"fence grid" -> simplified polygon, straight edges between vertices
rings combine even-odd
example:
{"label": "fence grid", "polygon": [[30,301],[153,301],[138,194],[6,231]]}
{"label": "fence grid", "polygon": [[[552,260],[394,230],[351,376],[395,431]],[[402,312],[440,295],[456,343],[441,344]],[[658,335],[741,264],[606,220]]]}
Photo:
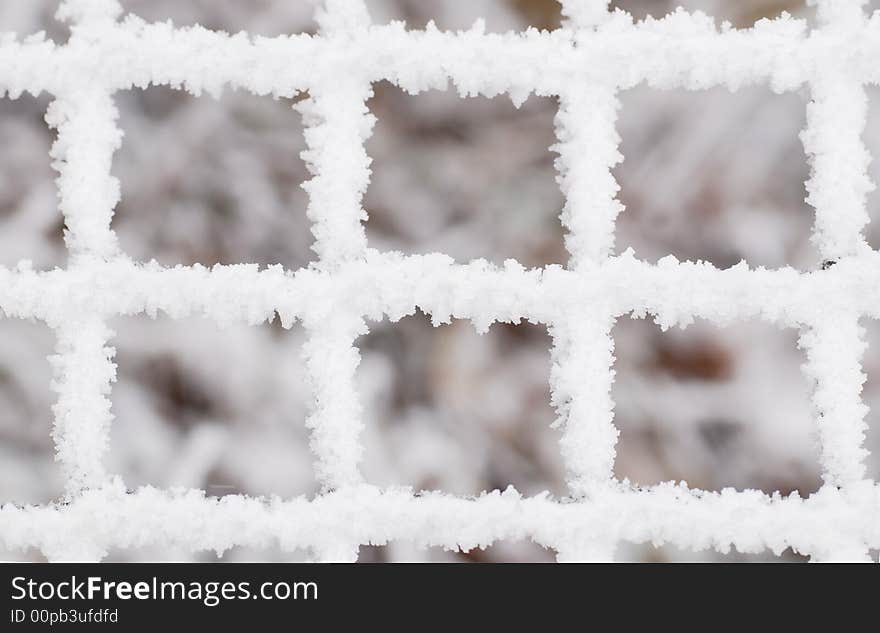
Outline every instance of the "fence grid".
{"label": "fence grid", "polygon": [[[469,549],[504,539],[530,539],[557,552],[559,561],[611,559],[620,541],[747,552],[794,550],[815,560],[869,560],[869,550],[880,548],[880,486],[865,477],[862,318],[880,318],[880,257],[864,240],[869,155],[861,140],[867,109],[866,85],[880,82],[880,15],[865,15],[865,0],[817,0],[817,26],[784,15],[741,30],[680,10],[662,19],[637,22],[603,0],[561,0],[564,24],[553,32],[487,33],[479,23],[466,32],[410,31],[403,24],[371,25],[363,0],[315,0],[319,33],[266,38],[146,22],[123,14],[117,0],[64,0],[57,16],[71,23],[71,39],[62,46],[36,36],[0,36],[0,88],[11,96],[48,91],[54,98],[45,118],[59,133],[52,151],[69,255],[68,268],[37,273],[26,263],[0,271],[0,307],[6,317],[39,319],[56,331],[54,438],[67,483],[66,499],[49,505],[0,507],[0,544],[7,548],[38,548],[51,560],[100,560],[109,550],[159,544],[220,552],[236,545],[310,550],[316,560],[356,560],[359,545],[406,539],[423,546]],[[300,320],[309,335],[304,351],[314,402],[308,425],[322,493],[312,499],[209,498],[200,490],[127,489],[103,464],[112,417],[110,391],[115,374],[109,317],[161,312],[175,318],[198,314],[222,324],[239,321],[255,325],[279,317],[285,328]],[[614,221],[622,209],[611,169],[622,159],[615,124],[618,92],[643,82],[658,89],[764,84],[779,92],[808,88],[811,95],[802,139],[813,168],[806,192],[816,215],[813,238],[823,258],[813,271],[751,269],[744,263],[725,270],[668,256],[654,265],[614,252]],[[481,332],[494,322],[533,321],[547,326],[553,338],[551,384],[570,490],[569,498],[523,497],[511,488],[472,498],[374,487],[361,478],[361,411],[353,381],[360,356],[354,342],[371,320],[400,318],[420,308],[436,325],[467,317]],[[670,482],[644,489],[613,478],[616,437],[611,396],[614,321],[629,313],[652,315],[663,328],[703,318],[719,324],[753,317],[800,330],[821,446],[822,488],[807,499],[749,490],[700,491]],[[309,93],[298,107],[306,126],[309,208],[319,263],[296,271],[250,265],[170,267],[134,262],[121,252],[110,222],[121,191],[109,168],[121,141],[114,92],[160,84],[214,96],[227,86],[278,97]],[[461,266],[444,254],[409,256],[374,251],[367,244],[361,198],[369,183],[370,160],[363,146],[374,121],[366,106],[374,82],[385,79],[413,94],[453,83],[462,96],[507,94],[517,103],[534,93],[558,98],[556,168],[566,202],[562,214],[570,265],[528,270],[511,259],[499,268],[478,260]]]}

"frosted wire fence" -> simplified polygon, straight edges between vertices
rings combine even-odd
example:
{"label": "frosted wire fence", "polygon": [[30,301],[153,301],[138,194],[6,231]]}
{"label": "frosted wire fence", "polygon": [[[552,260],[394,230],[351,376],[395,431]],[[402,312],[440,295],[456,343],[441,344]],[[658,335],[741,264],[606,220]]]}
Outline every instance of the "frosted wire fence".
{"label": "frosted wire fence", "polygon": [[[102,558],[110,549],[162,545],[222,551],[235,545],[309,549],[317,560],[355,560],[359,545],[407,538],[419,545],[469,549],[503,539],[530,539],[557,552],[562,561],[610,559],[619,541],[669,543],[683,548],[779,552],[789,547],[816,560],[865,559],[880,545],[880,487],[865,478],[861,356],[865,345],[859,318],[880,318],[880,256],[865,243],[868,154],[860,139],[867,106],[864,84],[880,82],[880,16],[865,17],[863,0],[818,0],[818,28],[786,16],[742,30],[716,26],[706,15],[677,12],[661,20],[637,23],[602,0],[563,0],[564,28],[551,32],[486,34],[479,24],[467,32],[407,31],[403,25],[371,26],[361,0],[328,0],[315,9],[321,35],[260,38],[123,19],[116,0],[66,0],[58,15],[72,23],[71,41],[60,47],[40,36],[0,39],[0,85],[11,95],[47,91],[56,97],[45,118],[59,133],[52,150],[70,257],[68,269],[36,272],[23,262],[13,270],[0,269],[0,306],[7,317],[39,318],[56,331],[54,441],[68,483],[66,500],[40,508],[5,505],[0,510],[0,544],[7,548],[39,548],[50,560]],[[286,328],[299,319],[310,336],[304,350],[315,406],[307,421],[323,493],[309,499],[206,498],[204,491],[130,490],[102,467],[112,416],[109,395],[115,372],[108,317],[161,311],[176,319],[196,313],[219,322],[265,323],[277,313]],[[666,257],[655,266],[613,251],[615,218],[622,209],[611,169],[620,159],[615,123],[618,91],[642,82],[657,88],[703,88],[763,83],[780,92],[808,87],[812,98],[802,139],[813,164],[807,199],[816,209],[814,239],[823,257],[813,272],[716,267]],[[359,475],[361,413],[353,382],[359,356],[353,341],[367,330],[366,320],[399,319],[419,307],[438,324],[467,317],[482,331],[495,321],[546,324],[553,336],[552,400],[558,412],[571,498],[521,497],[513,488],[472,499],[371,486]],[[198,95],[231,86],[262,95],[292,97],[307,90],[310,97],[297,106],[306,120],[309,206],[319,264],[296,272],[250,265],[169,268],[132,262],[119,248],[110,224],[120,185],[110,174],[111,158],[121,141],[113,92],[166,84]],[[626,313],[651,314],[661,326],[685,325],[698,317],[719,323],[754,317],[799,330],[814,402],[825,485],[808,499],[741,491],[703,492],[669,482],[645,490],[612,478],[617,431],[612,422],[612,324]],[[373,82],[384,79],[412,93],[453,83],[462,95],[509,95],[517,103],[534,93],[559,97],[557,177],[567,200],[562,216],[571,264],[529,271],[513,260],[498,268],[481,261],[459,266],[443,254],[406,257],[367,248],[361,199],[371,174],[364,144],[374,122],[365,105]]]}

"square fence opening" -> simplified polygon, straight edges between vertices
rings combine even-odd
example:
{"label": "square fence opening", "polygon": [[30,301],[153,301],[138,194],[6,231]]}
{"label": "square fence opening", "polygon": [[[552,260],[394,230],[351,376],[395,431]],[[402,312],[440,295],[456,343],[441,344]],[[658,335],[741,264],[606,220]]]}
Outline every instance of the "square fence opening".
{"label": "square fence opening", "polygon": [[866,462],[867,476],[876,482],[880,480],[880,323],[874,319],[865,319],[862,324],[865,328],[867,345],[862,363],[866,379],[862,391],[862,399],[869,409],[866,418],[867,428],[865,442],[865,447],[869,452]]}
{"label": "square fence opening", "polygon": [[103,560],[107,562],[126,563],[133,562],[208,563],[212,562],[239,563],[285,562],[296,563],[311,562],[315,557],[309,552],[302,550],[286,551],[277,546],[277,542],[268,542],[257,547],[234,546],[219,553],[210,550],[204,551],[195,551],[185,548],[154,546],[119,548],[111,549]]}
{"label": "square fence opening", "polygon": [[650,544],[635,545],[629,544],[623,544],[617,554],[617,560],[624,562],[666,563],[804,563],[809,562],[808,557],[796,553],[791,548],[787,548],[777,556],[768,551],[757,553],[746,553],[740,552],[733,548],[725,554],[712,549],[707,549],[696,551],[681,548],[666,544],[656,547]]}
{"label": "square fence opening", "polygon": [[650,320],[622,317],[615,326],[615,424],[620,430],[615,467],[616,476],[644,487],[669,480],[686,481],[691,488],[716,491],[729,487],[787,495],[796,490],[804,499],[820,487],[818,448],[809,383],[799,368],[806,358],[797,346],[797,332],[780,329],[766,323],[751,321],[718,327],[701,320],[683,330],[676,327],[664,332]]}
{"label": "square fence opening", "polygon": [[554,122],[557,100],[532,95],[517,109],[507,96],[462,98],[451,85],[446,91],[432,90],[412,97],[387,82],[378,82],[368,105],[378,120],[366,148],[372,159],[372,178],[363,203],[370,217],[365,227],[370,245],[380,250],[397,250],[409,255],[443,251],[461,264],[481,257],[499,265],[511,257],[528,267],[567,261],[559,215],[563,203],[554,168]]}
{"label": "square fence opening", "polygon": [[47,38],[59,44],[65,44],[69,37],[69,26],[54,18],[59,4],[58,0],[33,0],[24,6],[20,3],[3,3],[0,7],[0,22],[5,33],[29,34],[43,32]]}
{"label": "square fence opening", "polygon": [[176,27],[188,27],[198,25],[207,29],[232,33],[244,31],[254,35],[273,37],[295,33],[315,33],[317,26],[313,18],[314,6],[308,2],[278,2],[274,0],[249,0],[245,3],[238,0],[189,0],[183,3],[176,0],[120,0],[123,10],[151,22],[164,22],[171,18]]}
{"label": "square fence opening", "polygon": [[[868,100],[867,118],[863,136],[867,150],[874,156],[880,151],[880,87],[873,85],[865,86]],[[880,192],[876,188],[868,193],[867,200],[867,209],[870,219],[865,229],[865,236],[868,243],[875,251],[880,249]],[[868,173],[873,183],[880,183],[880,161],[873,159],[868,166]]]}
{"label": "square fence opening", "polygon": [[447,550],[440,547],[417,547],[405,541],[395,541],[386,545],[378,546],[363,545],[359,547],[358,563],[365,563],[530,563],[542,563],[553,562],[555,553],[531,541],[500,541],[488,547],[483,548],[477,547],[466,552]]}
{"label": "square fence opening", "polygon": [[54,395],[50,388],[52,376],[50,363],[47,359],[53,352],[54,341],[51,330],[41,323],[16,319],[2,318],[0,322],[0,505],[10,503],[18,506],[46,504],[62,499],[64,491],[64,482],[61,470],[55,460],[55,451],[53,443],[52,410]]}
{"label": "square fence opening", "polygon": [[57,209],[57,194],[54,183],[57,173],[51,168],[50,149],[56,137],[55,130],[48,127],[44,119],[50,99],[45,94],[37,98],[25,93],[14,99],[0,96],[0,143],[4,149],[0,156],[0,265],[14,268],[21,260],[29,260],[35,269],[42,270],[65,264],[66,256],[63,240],[63,220]]}
{"label": "square fence opening", "polygon": [[795,93],[775,94],[767,87],[745,87],[733,93],[722,86],[705,91],[659,90],[642,86],[620,93],[621,107],[618,128],[622,139],[621,152],[625,158],[614,171],[621,188],[619,197],[626,207],[617,223],[616,243],[619,253],[632,246],[636,256],[654,262],[671,253],[680,260],[707,261],[723,270],[744,260],[752,267],[778,268],[789,265],[801,270],[815,268],[819,255],[810,240],[814,211],[805,201],[804,183],[810,174],[799,132],[804,128],[806,97]]}
{"label": "square fence opening", "polygon": [[112,344],[116,348],[117,380],[112,398],[114,415],[109,458],[112,471],[121,474],[129,490],[145,485],[163,488],[180,486],[205,490],[207,496],[218,497],[234,494],[288,498],[317,492],[305,423],[309,396],[301,357],[304,338],[301,326],[285,331],[277,322],[260,326],[234,325],[223,328],[201,318],[175,320],[161,316],[154,320],[141,316],[117,318],[110,326],[117,332]]}
{"label": "square fence opening", "polygon": [[471,0],[464,2],[457,0],[437,0],[427,3],[422,0],[366,0],[373,23],[386,24],[392,21],[404,21],[409,29],[424,29],[431,20],[439,30],[457,31],[470,29],[478,19],[483,21],[487,32],[521,31],[532,26],[537,29],[550,30],[558,28],[561,20],[560,5],[554,0]]}
{"label": "square fence opening", "polygon": [[155,260],[164,265],[203,265],[247,263],[280,264],[289,270],[304,266],[315,259],[311,246],[313,240],[306,215],[307,197],[301,185],[310,177],[300,154],[305,148],[301,116],[292,107],[296,101],[227,90],[219,99],[206,95],[197,98],[181,90],[156,86],[143,90],[126,91],[116,96],[124,142],[114,159],[114,172],[121,181],[122,195],[112,222],[124,251],[139,261]]}
{"label": "square fence opening", "polygon": [[643,20],[649,17],[660,19],[673,12],[680,7],[686,11],[701,11],[714,17],[719,25],[725,20],[738,28],[748,28],[761,19],[775,19],[785,12],[797,18],[815,20],[815,8],[806,6],[804,0],[632,0],[612,0],[610,7],[628,12],[637,20]]}
{"label": "square fence opening", "polygon": [[458,495],[480,495],[482,491],[503,490],[512,485],[521,493],[530,495],[548,491],[558,497],[565,496],[564,471],[559,454],[559,432],[551,427],[556,415],[550,405],[549,380],[551,342],[545,327],[524,322],[518,325],[496,324],[481,336],[468,321],[455,320],[450,324],[433,327],[429,317],[419,312],[396,323],[379,322],[358,342],[363,358],[359,374],[367,419],[365,465],[368,480],[381,486],[408,485],[415,491],[440,491]]}

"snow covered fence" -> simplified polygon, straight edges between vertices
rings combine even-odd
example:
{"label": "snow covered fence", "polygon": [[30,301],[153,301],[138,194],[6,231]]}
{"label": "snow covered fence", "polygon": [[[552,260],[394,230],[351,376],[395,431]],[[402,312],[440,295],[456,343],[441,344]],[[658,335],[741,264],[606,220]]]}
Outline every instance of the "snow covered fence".
{"label": "snow covered fence", "polygon": [[[58,15],[72,24],[71,40],[60,46],[39,36],[0,38],[0,87],[10,95],[48,91],[55,98],[45,118],[59,133],[52,150],[70,258],[68,268],[36,273],[26,263],[0,271],[0,306],[7,317],[40,319],[57,333],[54,440],[68,484],[66,499],[44,507],[0,507],[0,544],[7,548],[37,548],[53,560],[99,560],[111,549],[157,544],[217,552],[239,545],[310,549],[317,560],[355,560],[359,546],[406,538],[420,545],[470,549],[502,539],[529,539],[557,551],[560,560],[609,560],[621,541],[748,552],[794,550],[818,560],[866,560],[880,545],[880,487],[865,478],[861,355],[865,345],[859,318],[880,318],[880,256],[865,243],[868,154],[860,138],[867,107],[864,83],[880,83],[880,16],[866,17],[862,0],[817,0],[818,27],[784,15],[743,30],[716,26],[708,16],[681,12],[636,24],[626,12],[609,12],[605,0],[562,0],[564,26],[554,32],[487,34],[479,24],[468,32],[407,31],[403,25],[372,26],[362,0],[325,0],[315,8],[320,34],[262,38],[153,24],[122,14],[117,0],[65,0]],[[243,321],[255,325],[279,317],[286,328],[299,319],[309,333],[304,352],[315,405],[308,421],[322,494],[313,499],[208,498],[201,490],[130,490],[102,465],[112,418],[110,392],[115,372],[108,318],[160,312],[176,318],[197,314],[224,323]],[[616,129],[617,92],[643,82],[659,89],[766,84],[778,92],[807,88],[812,96],[802,140],[813,164],[807,199],[817,210],[813,239],[823,258],[811,271],[749,269],[744,263],[725,270],[666,257],[655,266],[614,251],[614,226],[621,207],[611,169],[620,159]],[[399,319],[420,308],[438,324],[467,317],[482,331],[495,321],[545,323],[554,338],[552,387],[570,489],[569,498],[523,497],[511,489],[471,499],[371,486],[359,473],[361,417],[354,379],[360,356],[354,342],[372,319]],[[122,135],[116,126],[115,91],[167,84],[200,95],[231,87],[288,98],[309,91],[299,105],[306,127],[310,219],[320,262],[298,272],[249,265],[169,268],[132,262],[120,249],[110,223],[121,192],[109,169]],[[643,489],[612,477],[617,431],[613,423],[613,323],[627,313],[651,314],[661,326],[687,325],[696,317],[719,323],[754,317],[799,330],[811,380],[825,485],[808,499],[734,490],[709,493],[670,483]],[[481,261],[459,266],[445,255],[409,256],[377,252],[367,246],[361,198],[370,180],[370,159],[363,148],[374,121],[364,103],[382,78],[412,93],[453,84],[463,96],[508,94],[517,104],[533,93],[558,97],[558,180],[567,200],[562,215],[571,264],[528,271],[513,260],[500,269]]]}

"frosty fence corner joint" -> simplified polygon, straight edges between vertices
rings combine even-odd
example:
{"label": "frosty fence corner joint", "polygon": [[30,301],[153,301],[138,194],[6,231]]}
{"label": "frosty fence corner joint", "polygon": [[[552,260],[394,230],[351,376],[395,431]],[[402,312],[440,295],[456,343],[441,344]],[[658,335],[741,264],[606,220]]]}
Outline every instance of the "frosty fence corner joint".
{"label": "frosty fence corner joint", "polygon": [[[625,12],[609,12],[605,0],[563,0],[564,26],[556,31],[488,34],[478,25],[466,32],[407,31],[403,25],[372,26],[361,0],[327,0],[317,6],[318,36],[252,37],[124,18],[116,0],[65,0],[58,15],[72,24],[72,38],[62,47],[39,36],[0,38],[0,87],[11,96],[46,91],[55,98],[45,118],[59,133],[52,151],[70,258],[68,268],[36,273],[25,264],[0,271],[0,305],[6,317],[39,318],[56,331],[54,437],[68,485],[65,501],[40,507],[0,507],[0,545],[7,548],[37,547],[52,560],[101,559],[109,549],[158,544],[221,551],[236,545],[310,548],[318,560],[354,560],[360,545],[406,538],[420,545],[467,549],[503,539],[529,539],[557,551],[560,560],[608,560],[620,541],[671,543],[683,548],[779,552],[789,547],[816,560],[867,559],[869,550],[880,548],[880,488],[865,476],[861,318],[880,318],[880,256],[865,244],[868,154],[860,139],[867,108],[864,84],[880,82],[880,16],[866,17],[862,0],[817,0],[818,28],[784,15],[743,30],[716,26],[710,17],[678,11],[663,19],[635,23]],[[315,408],[307,421],[323,493],[313,499],[269,500],[145,488],[131,493],[102,466],[112,417],[109,397],[115,371],[108,318],[122,314],[155,314],[160,311],[176,319],[196,313],[220,322],[302,321],[310,337],[304,349]],[[616,129],[617,92],[643,82],[659,89],[766,84],[778,92],[808,87],[812,97],[802,138],[813,168],[806,190],[817,215],[813,237],[823,258],[837,263],[811,271],[749,269],[744,263],[725,270],[668,257],[651,266],[628,253],[613,256],[615,219],[622,208],[611,169],[620,159]],[[398,319],[419,307],[437,323],[468,317],[481,331],[495,321],[545,323],[553,337],[552,396],[563,432],[561,446],[570,485],[570,499],[523,498],[511,489],[471,499],[374,487],[360,478],[360,410],[353,381],[359,358],[354,342],[372,319]],[[664,327],[703,318],[719,323],[755,317],[800,330],[813,395],[825,485],[807,499],[743,491],[705,492],[669,483],[642,490],[612,478],[617,431],[613,424],[611,328],[618,316],[649,313]],[[306,125],[309,207],[319,264],[294,272],[248,265],[167,268],[133,262],[120,251],[110,223],[120,192],[109,166],[122,137],[116,126],[115,91],[167,84],[198,95],[231,86],[262,95],[289,97],[308,91],[309,98],[298,106]],[[512,260],[499,269],[480,261],[458,266],[446,255],[409,256],[376,252],[366,245],[361,199],[371,175],[364,143],[374,122],[365,105],[373,82],[385,79],[412,93],[453,83],[462,95],[508,95],[517,103],[532,93],[558,97],[556,163],[566,203],[562,215],[570,266],[528,270]]]}

